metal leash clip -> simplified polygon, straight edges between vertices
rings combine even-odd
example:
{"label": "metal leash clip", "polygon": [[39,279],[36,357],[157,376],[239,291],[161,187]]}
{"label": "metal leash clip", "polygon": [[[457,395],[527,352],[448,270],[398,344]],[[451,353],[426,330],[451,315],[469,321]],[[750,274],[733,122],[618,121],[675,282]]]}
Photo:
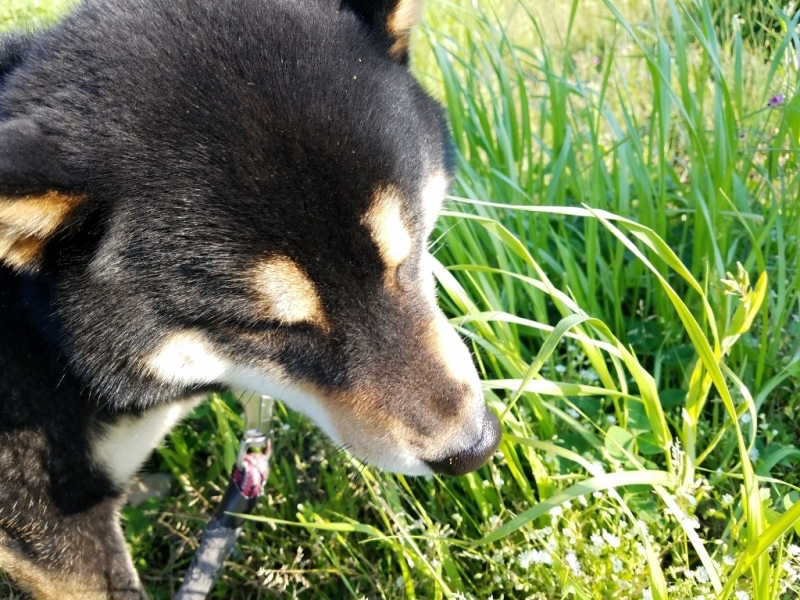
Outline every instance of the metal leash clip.
{"label": "metal leash clip", "polygon": [[[180,589],[174,600],[204,600],[211,591],[222,570],[224,561],[232,552],[243,524],[242,515],[249,514],[257,504],[263,492],[263,487],[269,473],[269,459],[271,452],[269,436],[273,405],[272,397],[262,396],[258,399],[254,398],[243,404],[245,431],[240,443],[239,453],[227,488],[215,513],[205,529],[200,546],[195,555]],[[263,453],[250,453],[254,449],[260,449]]]}
{"label": "metal leash clip", "polygon": [[[271,454],[271,446],[269,436],[274,401],[270,396],[251,397],[249,401],[243,403],[245,431],[241,439],[237,457],[228,487],[215,515],[223,526],[234,528],[240,527],[243,520],[239,517],[235,517],[228,513],[246,514],[252,511],[262,493],[264,483],[268,476],[269,468],[268,461]],[[252,450],[261,450],[261,453],[253,453]]]}
{"label": "metal leash clip", "polygon": [[244,424],[245,430],[241,440],[236,462],[236,467],[241,469],[245,455],[252,449],[263,449],[268,445],[274,401],[270,396],[262,396],[258,399],[252,398],[243,404],[244,414]]}

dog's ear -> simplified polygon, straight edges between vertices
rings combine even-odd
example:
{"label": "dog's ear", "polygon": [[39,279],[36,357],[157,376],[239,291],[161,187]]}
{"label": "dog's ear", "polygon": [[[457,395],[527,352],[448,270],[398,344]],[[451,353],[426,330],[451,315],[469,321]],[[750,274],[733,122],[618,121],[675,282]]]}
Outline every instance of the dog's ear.
{"label": "dog's ear", "polygon": [[85,201],[85,196],[74,192],[74,187],[59,161],[56,146],[40,129],[34,122],[28,119],[18,118],[0,123],[0,261],[16,269],[22,270],[36,268],[47,241],[61,229],[74,209]]}
{"label": "dog's ear", "polygon": [[422,14],[423,0],[341,0],[341,7],[350,9],[382,37],[387,41],[389,54],[397,61],[405,63],[408,57],[409,38],[411,28],[419,21]]}

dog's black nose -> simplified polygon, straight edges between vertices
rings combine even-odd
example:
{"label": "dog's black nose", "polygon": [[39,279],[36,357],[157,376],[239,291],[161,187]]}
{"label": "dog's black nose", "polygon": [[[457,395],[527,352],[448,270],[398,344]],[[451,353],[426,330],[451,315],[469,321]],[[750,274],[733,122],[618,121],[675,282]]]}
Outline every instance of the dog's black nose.
{"label": "dog's black nose", "polygon": [[500,422],[493,412],[486,407],[482,423],[482,431],[480,437],[474,445],[440,460],[425,461],[436,473],[450,475],[462,475],[475,470],[484,464],[497,448],[500,442],[502,435]]}

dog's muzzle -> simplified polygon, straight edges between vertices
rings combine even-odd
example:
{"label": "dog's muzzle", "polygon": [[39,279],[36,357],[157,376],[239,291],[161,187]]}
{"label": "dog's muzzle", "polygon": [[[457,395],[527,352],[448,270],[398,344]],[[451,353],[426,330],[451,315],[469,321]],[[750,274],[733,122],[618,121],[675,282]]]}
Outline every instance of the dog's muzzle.
{"label": "dog's muzzle", "polygon": [[426,461],[427,465],[436,473],[448,475],[462,475],[475,470],[482,466],[495,451],[500,443],[502,435],[500,422],[494,413],[485,406],[484,411],[481,434],[476,443],[469,447],[440,460]]}

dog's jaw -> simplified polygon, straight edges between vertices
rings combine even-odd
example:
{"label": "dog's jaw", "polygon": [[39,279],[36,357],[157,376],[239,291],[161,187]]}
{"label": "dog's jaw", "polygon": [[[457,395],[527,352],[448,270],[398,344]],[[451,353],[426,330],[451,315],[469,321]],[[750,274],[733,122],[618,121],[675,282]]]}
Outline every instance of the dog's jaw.
{"label": "dog's jaw", "polygon": [[[230,369],[226,374],[231,386],[247,390],[259,395],[267,395],[281,400],[290,408],[310,418],[331,440],[334,444],[343,448],[359,460],[384,470],[407,475],[429,475],[434,472],[425,461],[415,456],[409,449],[399,445],[390,434],[385,434],[385,439],[376,438],[373,431],[366,435],[345,435],[336,424],[337,419],[326,406],[326,402],[308,386],[296,385],[288,382],[286,377],[268,375],[261,371],[247,367],[231,365]],[[368,437],[368,444],[360,443]]]}
{"label": "dog's jaw", "polygon": [[[215,351],[206,337],[200,331],[188,331],[173,334],[163,341],[147,361],[147,370],[161,381],[174,385],[192,386],[204,384],[219,384],[230,388],[279,399],[292,409],[305,415],[324,431],[334,444],[340,445],[359,459],[383,469],[408,475],[428,475],[433,472],[424,460],[415,456],[410,450],[398,445],[397,440],[387,439],[370,439],[369,443],[362,442],[368,435],[347,436],[341,432],[320,393],[311,386],[295,382],[279,364],[268,363],[258,369],[237,363]],[[108,447],[117,447],[113,434],[120,433],[115,431],[102,439],[98,452],[103,458],[110,454]],[[183,413],[175,419],[170,418],[170,426],[183,417]],[[174,415],[171,410],[157,418]],[[134,466],[130,471],[129,476],[136,471]],[[104,459],[103,464],[109,463]]]}

